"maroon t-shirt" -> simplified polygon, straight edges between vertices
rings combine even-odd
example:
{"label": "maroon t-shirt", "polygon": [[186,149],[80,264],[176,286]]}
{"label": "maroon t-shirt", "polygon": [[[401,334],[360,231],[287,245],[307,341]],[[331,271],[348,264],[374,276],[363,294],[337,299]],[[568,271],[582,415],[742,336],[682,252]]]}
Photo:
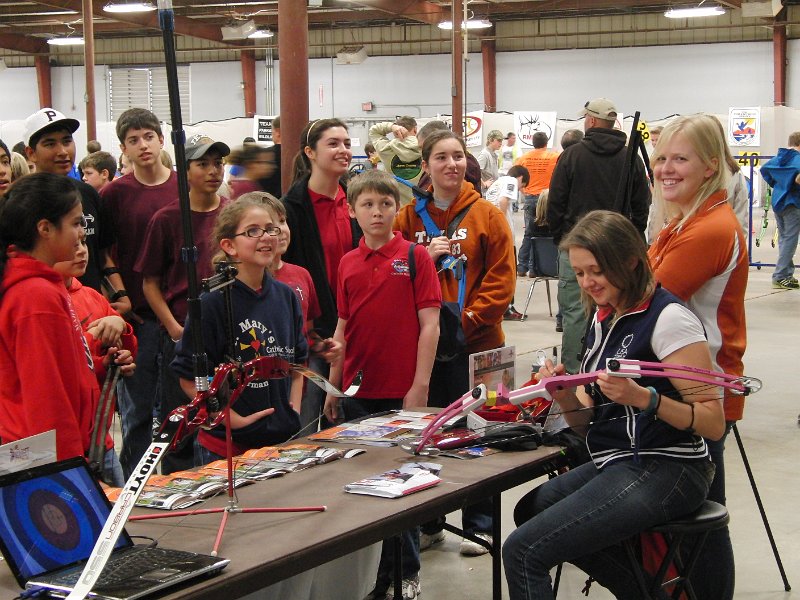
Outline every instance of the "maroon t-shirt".
{"label": "maroon t-shirt", "polygon": [[320,316],[321,312],[313,282],[309,273],[305,268],[289,263],[283,262],[282,267],[275,272],[274,277],[276,280],[286,284],[294,291],[300,302],[303,314],[304,321],[314,320]]}
{"label": "maroon t-shirt", "polygon": [[[154,214],[160,209],[174,201],[178,196],[177,174],[173,171],[167,181],[160,185],[148,186],[141,183],[131,174],[115,179],[103,188],[100,194],[102,199],[102,210],[105,216],[105,224],[110,222],[116,247],[116,259],[119,270],[134,311],[151,313],[143,293],[141,275],[135,271],[134,267],[141,252],[148,225]],[[181,231],[179,227],[174,233]]]}
{"label": "maroon t-shirt", "polygon": [[349,215],[346,194],[340,185],[337,191],[336,199],[332,199],[308,188],[308,193],[312,204],[320,234],[321,242],[330,284],[332,290],[337,290],[338,270],[339,264],[343,256],[353,248],[351,221]]}
{"label": "maroon t-shirt", "polygon": [[246,193],[258,191],[263,191],[257,182],[247,179],[236,179],[230,181],[228,185],[231,191],[231,199],[234,200]]}
{"label": "maroon t-shirt", "polygon": [[[181,252],[184,242],[179,201],[175,199],[172,203],[157,211],[150,220],[139,257],[133,269],[142,277],[150,277],[157,276],[161,278],[161,290],[172,314],[179,323],[184,324],[187,313],[188,284],[187,265],[181,261]],[[211,259],[217,248],[212,245],[211,234],[217,218],[223,207],[229,203],[228,199],[220,198],[220,204],[216,209],[205,212],[191,211],[191,219],[194,244],[198,251],[197,273],[199,282],[215,273],[211,265]]]}

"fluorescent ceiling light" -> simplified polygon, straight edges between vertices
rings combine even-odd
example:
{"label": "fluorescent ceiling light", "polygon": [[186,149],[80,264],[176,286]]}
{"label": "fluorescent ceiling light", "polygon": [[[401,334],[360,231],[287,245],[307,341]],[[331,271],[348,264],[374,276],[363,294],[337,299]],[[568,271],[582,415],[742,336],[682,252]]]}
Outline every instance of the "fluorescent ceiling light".
{"label": "fluorescent ceiling light", "polygon": [[[492,23],[487,19],[469,19],[469,20],[462,22],[462,28],[471,29],[483,29],[492,27]],[[438,24],[438,28],[446,30],[452,30],[453,26],[453,22],[449,20],[447,21],[443,21]]]}
{"label": "fluorescent ceiling light", "polygon": [[725,10],[718,6],[710,6],[706,7],[700,6],[695,7],[685,8],[675,8],[667,10],[664,14],[665,17],[670,18],[683,18],[700,17],[717,16],[725,14]]}
{"label": "fluorescent ceiling light", "polygon": [[110,2],[103,7],[103,12],[116,13],[131,13],[148,12],[156,10],[156,6],[152,3],[146,0],[142,1],[120,2]]}
{"label": "fluorescent ceiling light", "polygon": [[258,29],[247,36],[250,39],[257,39],[272,38],[275,34],[269,29]]}
{"label": "fluorescent ceiling light", "polygon": [[51,45],[63,46],[78,45],[84,45],[84,38],[80,37],[58,37],[54,38],[47,39],[47,43]]}

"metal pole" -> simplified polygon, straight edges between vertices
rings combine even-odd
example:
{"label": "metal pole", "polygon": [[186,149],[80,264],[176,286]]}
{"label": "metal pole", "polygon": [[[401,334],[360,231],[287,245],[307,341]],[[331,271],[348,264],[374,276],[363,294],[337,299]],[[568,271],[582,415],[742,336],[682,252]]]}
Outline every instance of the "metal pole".
{"label": "metal pole", "polygon": [[200,391],[208,391],[208,362],[204,347],[201,323],[201,309],[196,266],[198,249],[194,246],[191,219],[188,184],[186,172],[185,143],[185,133],[183,129],[177,71],[177,65],[174,36],[174,14],[171,0],[158,0],[159,23],[162,30],[172,130],[171,137],[174,148],[184,244],[181,250],[182,261],[186,264],[188,284],[188,315],[194,325],[192,329],[193,371],[196,389]]}

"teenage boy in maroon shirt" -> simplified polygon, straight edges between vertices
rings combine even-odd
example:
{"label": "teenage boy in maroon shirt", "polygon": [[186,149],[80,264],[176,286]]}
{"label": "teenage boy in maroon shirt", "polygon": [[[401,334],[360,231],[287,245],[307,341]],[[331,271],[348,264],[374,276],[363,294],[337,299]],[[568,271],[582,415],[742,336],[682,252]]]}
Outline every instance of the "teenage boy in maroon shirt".
{"label": "teenage boy in maroon shirt", "polygon": [[123,444],[120,459],[126,479],[128,478],[151,442],[154,412],[157,394],[160,326],[143,293],[141,276],[134,269],[150,219],[155,213],[178,197],[177,175],[161,163],[160,155],[164,139],[158,119],[153,113],[145,109],[133,108],[122,113],[116,125],[120,148],[132,165],[132,172],[113,181],[103,188],[101,195],[106,222],[112,226],[119,272],[129,294],[132,310],[126,315],[132,326],[139,343],[136,372],[133,376],[124,380],[118,391],[118,404],[122,421]]}
{"label": "teenage boy in maroon shirt", "polygon": [[[176,197],[171,203],[156,212],[150,221],[140,255],[133,269],[143,277],[143,291],[151,309],[161,324],[159,374],[159,408],[158,417],[161,422],[174,409],[190,400],[182,391],[177,374],[170,368],[177,341],[181,339],[188,310],[188,278],[186,265],[181,259],[181,250],[184,245],[183,236],[178,234],[183,228],[179,201]],[[186,166],[194,246],[198,249],[196,266],[198,281],[213,275],[211,260],[214,251],[210,239],[218,214],[228,201],[217,194],[224,172],[223,157],[230,153],[230,148],[224,143],[215,141],[204,135],[195,135],[188,140],[185,147]],[[184,443],[183,448],[167,455],[162,461],[162,474],[194,467],[192,443]]]}

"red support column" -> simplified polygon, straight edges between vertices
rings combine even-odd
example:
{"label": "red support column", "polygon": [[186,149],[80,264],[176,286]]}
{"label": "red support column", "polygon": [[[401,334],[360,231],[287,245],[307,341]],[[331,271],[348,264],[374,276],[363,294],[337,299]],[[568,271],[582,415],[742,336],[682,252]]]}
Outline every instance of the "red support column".
{"label": "red support column", "polygon": [[773,48],[774,70],[774,105],[779,106],[785,105],[786,85],[786,55],[787,45],[785,15],[785,10],[782,18],[775,18],[775,23],[773,29]]}
{"label": "red support column", "polygon": [[484,110],[491,112],[496,112],[497,107],[496,92],[496,45],[495,40],[482,40],[481,45],[483,72],[484,104]]}
{"label": "red support column", "polygon": [[40,108],[52,107],[51,70],[49,60],[49,56],[45,55],[38,55],[34,57],[38,88]]}
{"label": "red support column", "polygon": [[278,0],[278,38],[280,85],[280,107],[282,140],[281,159],[282,188],[287,191],[291,184],[293,159],[297,152],[301,150],[299,138],[309,119],[308,42],[308,23],[307,2],[295,0]]}
{"label": "red support column", "polygon": [[256,111],[255,64],[255,50],[242,50],[240,57],[242,72],[242,81],[244,101],[244,109],[246,117],[253,117]]}
{"label": "red support column", "polygon": [[452,0],[452,80],[452,131],[458,135],[463,135],[463,54],[464,50],[463,46],[462,23],[464,17],[463,12],[462,0]]}
{"label": "red support column", "polygon": [[94,48],[92,0],[82,0],[82,4],[84,35],[84,42],[85,87],[86,87],[85,106],[87,142],[97,138],[96,131],[96,110],[94,76]]}

